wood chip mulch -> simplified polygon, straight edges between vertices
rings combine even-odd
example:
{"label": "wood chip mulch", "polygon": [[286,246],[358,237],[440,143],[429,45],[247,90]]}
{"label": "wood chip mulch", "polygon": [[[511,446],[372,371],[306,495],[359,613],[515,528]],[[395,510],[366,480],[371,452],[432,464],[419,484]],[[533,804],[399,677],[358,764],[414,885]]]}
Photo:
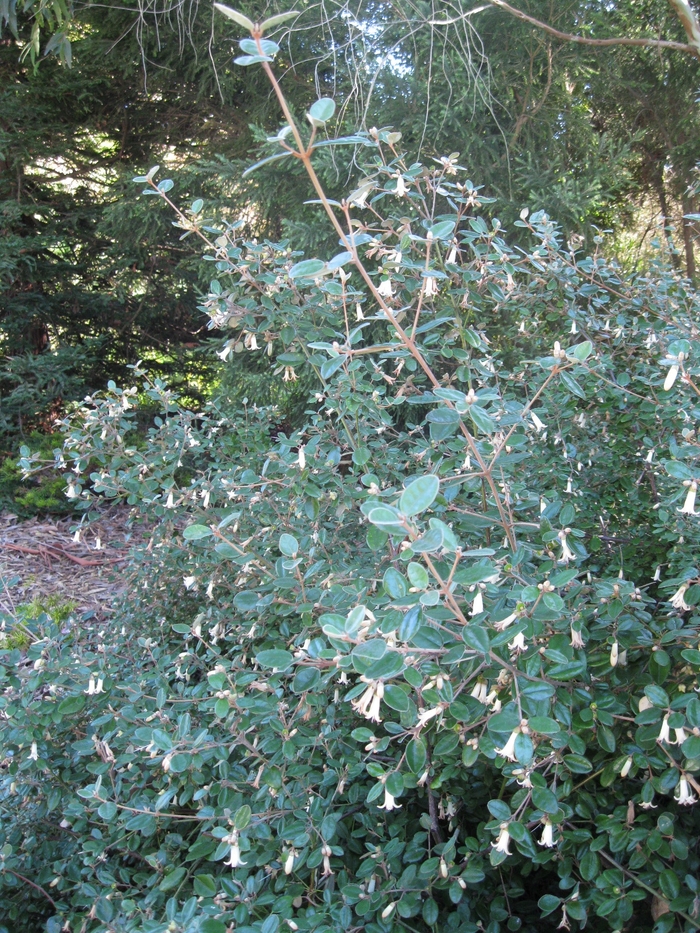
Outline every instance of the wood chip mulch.
{"label": "wood chip mulch", "polygon": [[77,613],[94,612],[97,619],[106,619],[113,610],[116,599],[125,589],[128,581],[129,555],[131,547],[149,537],[149,529],[139,522],[132,509],[119,505],[105,508],[92,522],[80,525],[81,515],[64,518],[45,517],[22,520],[7,510],[0,513],[0,611],[14,616],[20,605],[54,596],[65,602],[73,602]]}

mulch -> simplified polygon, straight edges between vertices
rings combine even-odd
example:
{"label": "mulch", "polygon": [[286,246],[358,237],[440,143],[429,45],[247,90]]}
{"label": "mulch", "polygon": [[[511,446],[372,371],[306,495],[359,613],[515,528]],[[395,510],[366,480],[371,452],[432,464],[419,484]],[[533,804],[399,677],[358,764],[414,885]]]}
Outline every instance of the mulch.
{"label": "mulch", "polygon": [[65,602],[75,603],[76,613],[93,612],[97,619],[106,619],[114,609],[118,597],[128,587],[129,555],[133,546],[149,538],[150,530],[130,507],[122,505],[107,507],[88,523],[79,514],[66,518],[43,517],[21,520],[9,511],[0,512],[0,611],[14,616],[20,605],[54,596]]}

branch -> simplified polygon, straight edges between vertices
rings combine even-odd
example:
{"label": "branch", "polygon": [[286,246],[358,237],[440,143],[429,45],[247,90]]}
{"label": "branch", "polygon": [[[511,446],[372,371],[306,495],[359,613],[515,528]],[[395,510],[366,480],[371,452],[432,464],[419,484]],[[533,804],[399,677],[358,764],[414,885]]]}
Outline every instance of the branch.
{"label": "branch", "polygon": [[670,0],[682,22],[690,40],[690,44],[666,40],[646,38],[630,38],[626,37],[602,39],[597,39],[565,33],[547,24],[532,17],[502,0],[488,0],[491,4],[506,11],[515,17],[543,30],[561,41],[600,47],[613,46],[630,46],[660,48],[667,48],[691,54],[700,60],[700,28],[695,17],[686,0]]}

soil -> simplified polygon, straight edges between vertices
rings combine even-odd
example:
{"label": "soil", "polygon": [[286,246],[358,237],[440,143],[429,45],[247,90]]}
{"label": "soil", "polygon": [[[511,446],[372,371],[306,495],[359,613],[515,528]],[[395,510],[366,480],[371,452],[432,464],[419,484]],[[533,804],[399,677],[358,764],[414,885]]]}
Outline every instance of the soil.
{"label": "soil", "polygon": [[7,613],[14,617],[18,606],[51,597],[75,604],[75,611],[79,613],[93,613],[95,619],[104,620],[113,612],[117,598],[129,585],[129,552],[134,545],[148,539],[150,531],[128,506],[107,507],[88,523],[79,515],[66,518],[37,517],[21,521],[9,511],[0,512],[0,613]]}

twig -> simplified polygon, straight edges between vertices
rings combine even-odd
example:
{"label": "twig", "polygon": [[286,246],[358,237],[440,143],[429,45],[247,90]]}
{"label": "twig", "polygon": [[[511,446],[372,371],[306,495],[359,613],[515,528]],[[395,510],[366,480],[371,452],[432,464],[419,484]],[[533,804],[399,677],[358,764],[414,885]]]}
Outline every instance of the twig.
{"label": "twig", "polygon": [[8,543],[4,545],[5,549],[19,551],[25,553],[43,556],[44,557],[63,557],[82,566],[101,566],[107,564],[129,560],[126,556],[122,557],[108,558],[101,560],[91,560],[75,556],[66,551],[61,548],[49,545],[43,546],[37,549],[15,544]]}

